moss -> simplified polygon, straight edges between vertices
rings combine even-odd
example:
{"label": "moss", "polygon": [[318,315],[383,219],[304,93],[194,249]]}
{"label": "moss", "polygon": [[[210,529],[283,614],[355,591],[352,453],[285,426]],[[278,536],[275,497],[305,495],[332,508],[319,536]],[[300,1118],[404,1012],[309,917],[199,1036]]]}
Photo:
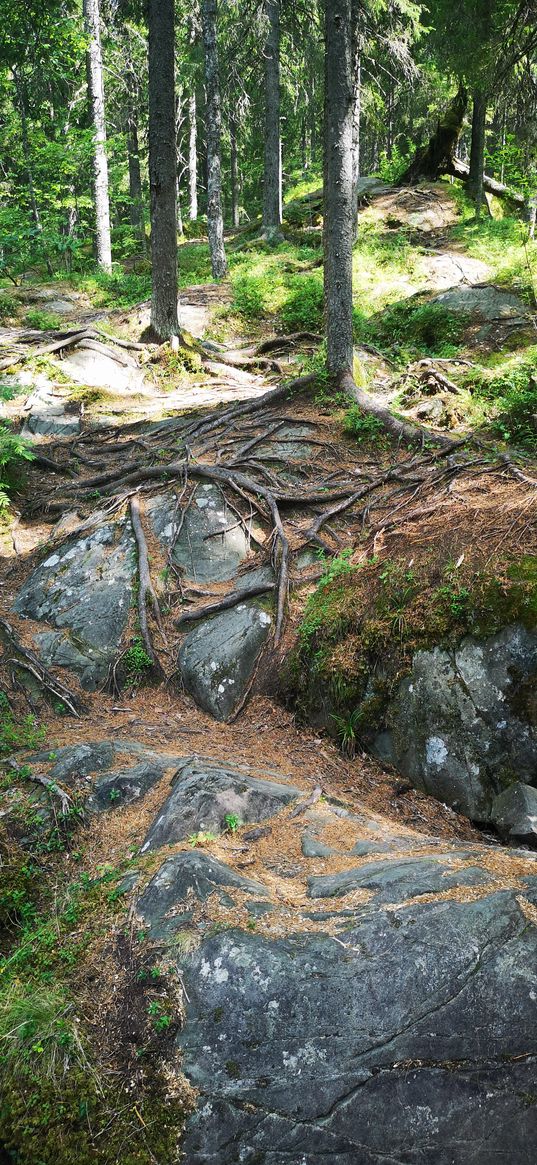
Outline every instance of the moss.
{"label": "moss", "polygon": [[[537,630],[537,557],[527,555],[513,561],[506,558],[481,569],[471,563],[460,569],[450,562],[425,561],[411,569],[403,560],[371,560],[357,568],[346,558],[347,569],[336,564],[332,574],[326,572],[314,594],[308,600],[298,632],[297,646],[288,663],[285,680],[285,693],[305,719],[323,719],[329,728],[332,719],[355,714],[354,726],[366,735],[382,727],[385,710],[398,683],[410,670],[415,651],[440,646],[455,646],[466,634],[485,638],[516,622],[533,631]],[[527,717],[537,715],[532,687],[519,694]]]}

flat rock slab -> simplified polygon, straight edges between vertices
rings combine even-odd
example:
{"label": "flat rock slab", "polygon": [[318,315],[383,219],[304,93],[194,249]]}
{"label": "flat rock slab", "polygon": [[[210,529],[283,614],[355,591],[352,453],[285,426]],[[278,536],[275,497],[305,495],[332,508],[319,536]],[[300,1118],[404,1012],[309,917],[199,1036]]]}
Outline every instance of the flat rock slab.
{"label": "flat rock slab", "polygon": [[360,888],[374,891],[378,902],[399,902],[425,894],[442,893],[458,886],[477,886],[489,884],[492,877],[477,867],[454,871],[439,857],[396,860],[369,863],[365,865],[333,874],[310,877],[308,881],[308,895],[312,898],[340,897]]}
{"label": "flat rock slab", "polygon": [[178,660],[180,672],[186,689],[201,708],[218,720],[225,721],[239,708],[247,693],[261,651],[268,637],[272,623],[271,616],[255,604],[243,604],[203,622],[185,636],[180,648]]}
{"label": "flat rock slab", "polygon": [[143,372],[138,366],[134,358],[125,352],[110,354],[103,350],[99,350],[89,345],[80,344],[75,349],[68,352],[62,359],[62,369],[74,382],[94,387],[101,387],[121,393],[135,393],[143,390],[145,381]]}
{"label": "flat rock slab", "polygon": [[438,291],[451,289],[461,284],[473,285],[483,283],[490,277],[490,267],[484,262],[454,251],[443,251],[436,253],[429,253],[420,257],[420,268],[428,288]]}
{"label": "flat rock slab", "polygon": [[142,847],[142,852],[181,840],[202,831],[218,834],[226,827],[226,815],[230,814],[238,818],[242,823],[262,821],[275,814],[301,794],[299,789],[291,785],[244,774],[239,771],[222,767],[206,762],[189,759],[181,765],[172,791],[149,830]]}
{"label": "flat rock slab", "polygon": [[[193,850],[192,852],[182,852],[166,860],[151,880],[136,904],[137,913],[151,927],[151,938],[158,938],[171,933],[191,918],[192,911],[184,908],[194,900],[203,902],[215,892],[221,905],[233,906],[233,900],[225,889],[232,889],[257,897],[266,895],[266,890],[261,884],[240,875],[210,855]],[[169,915],[177,907],[181,908],[179,913]]]}
{"label": "flat rock slab", "polygon": [[379,758],[392,764],[419,788],[457,808],[472,819],[484,822],[490,821],[493,798],[516,776],[529,785],[537,779],[537,728],[528,695],[537,675],[537,636],[518,625],[513,625],[485,640],[465,639],[454,652],[439,648],[416,653],[410,675],[403,680],[388,711],[388,730],[377,737],[374,747]]}
{"label": "flat rock slab", "polygon": [[[197,488],[192,502],[186,513],[180,533],[175,543],[172,557],[174,562],[182,567],[188,578],[201,583],[225,581],[232,578],[249,552],[249,534],[234,512],[230,510],[220,489],[212,484],[204,484]],[[156,496],[148,507],[147,512],[155,534],[166,548],[173,543],[178,518],[175,498],[170,494]]]}
{"label": "flat rock slab", "polygon": [[172,767],[172,762],[163,758],[142,761],[133,767],[112,772],[104,775],[95,782],[94,790],[87,803],[87,807],[91,812],[98,813],[126,805],[144,796],[163,776],[168,768]]}
{"label": "flat rock slab", "polygon": [[45,386],[40,386],[28,397],[25,408],[28,414],[21,435],[26,438],[30,438],[34,436],[70,436],[80,431],[80,416],[75,412],[67,412],[65,406],[65,399]]}
{"label": "flat rock slab", "polygon": [[431,302],[457,314],[465,314],[487,322],[502,321],[527,317],[529,313],[527,306],[516,295],[492,286],[480,286],[478,287],[461,287],[436,296]]}
{"label": "flat rock slab", "polygon": [[[65,651],[63,666],[73,667],[84,679],[86,688],[96,684],[102,675],[103,661],[109,661],[114,657],[127,621],[135,566],[133,549],[134,539],[129,526],[122,524],[106,524],[86,537],[68,541],[47,557],[30,575],[19,592],[12,608],[17,614],[48,623],[67,632],[61,640],[42,640],[41,649],[52,662],[60,662],[57,651]],[[71,640],[71,657],[67,644]]]}
{"label": "flat rock slab", "polygon": [[537,987],[537,928],[529,925],[511,890],[469,903],[424,903],[390,911],[366,907],[338,942],[326,934],[297,934],[274,940],[235,929],[219,933],[179,960],[188,1000],[186,1022],[178,1038],[184,1071],[199,1093],[196,1111],[188,1119],[182,1149],[190,1165],[375,1165],[386,1162],[409,1165],[532,1165],[537,1132],[535,1010]]}

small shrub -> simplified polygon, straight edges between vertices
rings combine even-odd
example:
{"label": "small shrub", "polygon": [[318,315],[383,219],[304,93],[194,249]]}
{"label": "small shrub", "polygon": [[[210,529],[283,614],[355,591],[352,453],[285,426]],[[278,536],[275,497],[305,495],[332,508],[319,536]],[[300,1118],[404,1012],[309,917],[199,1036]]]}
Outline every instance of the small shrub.
{"label": "small shrub", "polygon": [[141,683],[147,676],[153,665],[152,661],[144,646],[143,641],[140,636],[135,636],[131,645],[125,653],[123,660],[126,680],[128,684],[135,686]]}
{"label": "small shrub", "polygon": [[234,311],[249,320],[255,320],[263,317],[267,310],[267,290],[264,277],[244,274],[234,279],[233,286],[233,294],[232,307]]}
{"label": "small shrub", "polygon": [[291,291],[280,311],[280,317],[285,330],[289,332],[302,331],[318,331],[322,324],[324,297],[322,282],[314,276],[301,275],[291,280]]}
{"label": "small shrub", "polygon": [[3,321],[16,315],[19,306],[19,302],[16,298],[5,293],[1,293],[0,296],[0,321]]}
{"label": "small shrub", "polygon": [[9,490],[13,486],[22,463],[34,460],[34,454],[29,444],[22,438],[10,430],[9,423],[0,423],[0,512],[5,511],[9,504]]}
{"label": "small shrub", "polygon": [[45,331],[58,329],[62,323],[61,318],[56,314],[43,309],[35,308],[27,311],[25,315],[25,323],[29,326],[33,328]]}
{"label": "small shrub", "polygon": [[227,813],[224,817],[224,823],[227,831],[233,834],[237,831],[237,829],[241,826],[242,822],[238,815],[231,813]]}
{"label": "small shrub", "polygon": [[0,690],[0,756],[6,756],[15,751],[26,748],[31,749],[38,747],[44,740],[47,728],[39,726],[35,716],[29,714],[16,722],[6,694]]}
{"label": "small shrub", "polygon": [[362,411],[358,405],[352,405],[346,412],[343,422],[344,432],[354,437],[358,443],[378,444],[385,441],[386,433],[382,421],[373,415]]}

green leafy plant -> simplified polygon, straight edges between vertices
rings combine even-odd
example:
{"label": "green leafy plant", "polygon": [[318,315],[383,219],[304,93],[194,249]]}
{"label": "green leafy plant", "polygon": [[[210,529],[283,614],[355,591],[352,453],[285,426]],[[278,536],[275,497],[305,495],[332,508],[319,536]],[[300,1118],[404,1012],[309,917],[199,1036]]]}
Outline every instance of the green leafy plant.
{"label": "green leafy plant", "polygon": [[381,420],[373,415],[363,412],[356,403],[348,409],[344,417],[343,424],[344,432],[354,437],[359,444],[380,444],[386,442],[386,432]]}
{"label": "green leafy plant", "polygon": [[238,828],[242,825],[242,821],[236,814],[232,813],[227,813],[224,817],[224,823],[227,831],[233,834],[237,832]]}
{"label": "green leafy plant", "polygon": [[0,321],[4,321],[16,315],[17,310],[19,306],[19,302],[16,298],[5,293],[0,293]]}
{"label": "green leafy plant", "polygon": [[126,680],[128,684],[135,686],[143,682],[153,665],[152,661],[145,648],[142,640],[140,636],[136,636],[125,653],[123,659]]}
{"label": "green leafy plant", "polygon": [[60,327],[62,322],[60,316],[52,312],[47,311],[43,309],[36,308],[27,310],[25,317],[25,323],[29,326],[36,329],[45,331],[48,330],[55,330]]}
{"label": "green leafy plant", "polygon": [[0,422],[0,512],[5,511],[9,505],[9,491],[13,486],[23,463],[33,461],[35,456],[29,444],[22,438],[13,432],[7,422]]}
{"label": "green leafy plant", "polygon": [[334,722],[342,754],[351,759],[355,756],[357,743],[357,729],[360,719],[360,709],[354,709],[347,715],[332,714],[331,718]]}
{"label": "green leafy plant", "polygon": [[209,831],[198,831],[198,832],[191,834],[188,839],[189,845],[193,847],[206,844],[216,840],[216,834]]}
{"label": "green leafy plant", "polygon": [[35,716],[31,714],[26,715],[20,720],[16,722],[7,695],[0,690],[0,755],[8,755],[13,752],[25,748],[32,749],[38,747],[43,741],[46,735],[46,727],[39,725]]}
{"label": "green leafy plant", "polygon": [[317,331],[322,325],[324,297],[322,281],[320,277],[303,275],[292,276],[290,293],[280,310],[280,317],[285,330],[290,332],[299,331]]}

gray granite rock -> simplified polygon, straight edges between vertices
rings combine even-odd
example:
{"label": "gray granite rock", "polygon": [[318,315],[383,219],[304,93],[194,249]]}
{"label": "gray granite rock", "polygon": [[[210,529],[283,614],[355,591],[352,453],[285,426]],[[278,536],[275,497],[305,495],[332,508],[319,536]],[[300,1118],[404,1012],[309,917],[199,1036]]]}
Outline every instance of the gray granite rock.
{"label": "gray granite rock", "polygon": [[308,879],[308,895],[312,898],[340,897],[358,889],[374,890],[377,902],[399,902],[425,894],[442,893],[458,885],[471,886],[485,885],[490,882],[490,876],[477,866],[459,870],[452,870],[440,854],[438,858],[395,859],[382,862],[374,862],[333,874],[313,876]]}
{"label": "gray granite rock", "polygon": [[[203,484],[197,487],[194,498],[186,513],[182,527],[174,547],[173,561],[183,568],[187,577],[201,583],[225,581],[232,578],[249,552],[249,540],[243,525],[228,506],[221,490],[213,484]],[[148,507],[148,515],[155,534],[166,547],[170,546],[174,538],[177,517],[175,498],[170,494],[156,496]]]}
{"label": "gray granite rock", "polygon": [[537,789],[515,781],[511,786],[496,797],[492,805],[491,816],[493,823],[502,837],[510,841],[516,841],[537,847]]}
{"label": "gray granite rock", "polygon": [[216,893],[221,904],[228,906],[233,905],[233,900],[227,890],[236,890],[258,897],[266,894],[265,888],[257,882],[240,875],[210,855],[195,850],[176,854],[165,861],[150,881],[135,905],[137,912],[151,928],[151,938],[157,938],[170,934],[191,918],[192,910],[188,908],[193,899],[203,902],[211,895]]}
{"label": "gray granite rock", "polygon": [[396,912],[366,907],[337,944],[330,935],[300,933],[274,940],[236,930],[221,932],[179,959],[188,999],[186,1022],[178,1038],[184,1072],[199,1092],[196,1110],[188,1119],[182,1148],[190,1165],[373,1165],[532,1165],[537,1132],[535,1010],[537,990],[537,929],[529,925],[517,904],[515,892],[504,892],[470,903],[443,902],[403,907]]}
{"label": "gray granite rock", "polygon": [[491,322],[528,316],[528,308],[515,294],[493,286],[466,286],[447,291],[437,296],[430,303],[444,307],[452,312],[473,316],[484,321]]}
{"label": "gray granite rock", "polygon": [[104,345],[94,341],[89,341],[79,345],[65,355],[62,361],[62,370],[75,382],[90,386],[107,388],[112,391],[133,393],[140,392],[144,386],[144,373],[130,353],[111,347],[108,351]]}
{"label": "gray granite rock", "polygon": [[17,614],[48,623],[67,632],[60,638],[46,638],[40,645],[49,661],[73,668],[83,679],[86,687],[94,687],[101,681],[104,666],[114,657],[127,622],[135,563],[130,526],[119,524],[105,524],[86,537],[67,541],[45,559],[30,575],[17,595],[13,608]]}
{"label": "gray granite rock", "polygon": [[242,823],[263,821],[300,796],[300,789],[286,783],[279,783],[199,760],[187,759],[180,767],[172,791],[150,828],[142,847],[142,853],[186,838],[200,831],[219,833],[226,827],[226,814],[235,815]]}
{"label": "gray granite rock", "polygon": [[410,675],[401,684],[387,714],[388,731],[376,737],[374,749],[379,758],[392,764],[419,788],[457,808],[471,818],[483,822],[490,821],[493,798],[509,783],[517,779],[527,784],[537,782],[537,727],[534,708],[527,694],[537,675],[537,636],[517,624],[485,640],[465,639],[455,651],[436,649],[416,653]]}
{"label": "gray granite rock", "polygon": [[179,668],[185,687],[201,708],[219,720],[226,720],[233,714],[244,698],[261,651],[267,639],[272,623],[271,616],[255,604],[243,604],[203,622],[184,637],[179,653]]}
{"label": "gray granite rock", "polygon": [[171,767],[170,761],[165,758],[156,758],[151,760],[145,760],[131,768],[118,770],[113,772],[107,773],[96,781],[94,785],[94,790],[87,803],[88,810],[97,813],[122,806],[142,797],[161,779],[167,768]]}

